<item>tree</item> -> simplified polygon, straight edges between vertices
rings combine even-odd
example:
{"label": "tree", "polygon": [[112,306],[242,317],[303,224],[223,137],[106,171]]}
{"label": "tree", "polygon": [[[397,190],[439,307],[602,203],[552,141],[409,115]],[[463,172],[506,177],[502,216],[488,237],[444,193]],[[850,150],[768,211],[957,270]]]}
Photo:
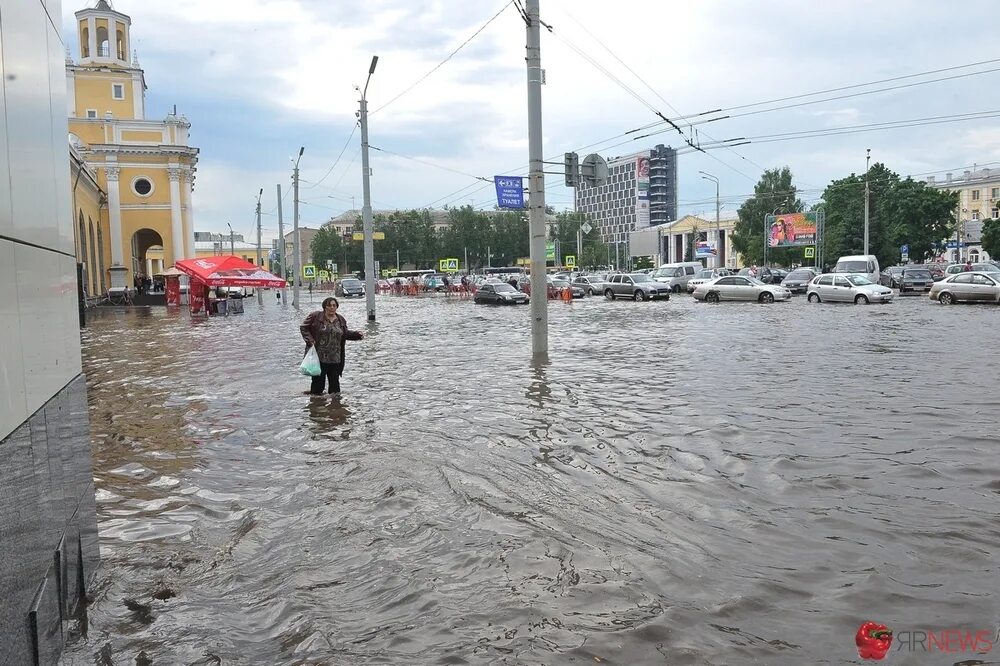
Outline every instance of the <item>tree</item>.
{"label": "tree", "polygon": [[328,260],[338,264],[339,271],[347,268],[339,265],[343,260],[343,242],[335,228],[329,225],[323,225],[318,231],[311,241],[310,247],[314,263],[324,268]]}
{"label": "tree", "polygon": [[982,234],[982,247],[989,255],[993,259],[1000,258],[1000,220],[996,219],[988,219],[984,222]]}
{"label": "tree", "polygon": [[[738,220],[735,225],[732,236],[732,246],[742,256],[745,264],[762,264],[764,259],[764,248],[765,216],[775,213],[794,213],[803,211],[803,204],[797,197],[797,190],[792,183],[792,172],[787,167],[766,170],[754,188],[754,196],[745,201],[738,211]],[[801,248],[776,248],[767,250],[768,262],[788,265],[801,256]]]}
{"label": "tree", "polygon": [[[939,190],[908,178],[904,180],[880,163],[875,163],[868,172],[869,208],[869,253],[877,256],[880,265],[889,266],[899,262],[901,245],[908,244],[911,260],[924,261],[934,254],[938,245],[951,234],[954,224],[954,210],[958,202],[957,193]],[[825,215],[824,255],[832,263],[838,256],[863,254],[864,248],[864,222],[865,174],[852,174],[844,179],[832,181],[823,194]]]}

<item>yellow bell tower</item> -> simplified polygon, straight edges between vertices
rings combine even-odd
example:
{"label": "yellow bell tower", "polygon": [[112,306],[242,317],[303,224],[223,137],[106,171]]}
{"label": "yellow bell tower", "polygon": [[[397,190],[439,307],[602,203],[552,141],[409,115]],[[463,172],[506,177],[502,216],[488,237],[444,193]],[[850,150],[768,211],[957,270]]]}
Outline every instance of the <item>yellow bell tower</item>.
{"label": "yellow bell tower", "polygon": [[[113,289],[131,285],[137,278],[150,276],[180,259],[195,257],[192,195],[199,150],[189,145],[190,122],[173,108],[162,120],[147,119],[145,104],[146,82],[136,54],[130,52],[132,23],[130,17],[115,10],[109,0],[97,0],[95,5],[76,12],[80,48],[78,64],[67,56],[68,113],[71,139],[78,154],[97,176],[97,183],[106,195],[98,223],[98,251],[104,260],[90,262],[97,266],[108,266],[107,275],[101,274],[101,285],[107,277]],[[105,247],[100,241],[102,229],[109,242]]]}

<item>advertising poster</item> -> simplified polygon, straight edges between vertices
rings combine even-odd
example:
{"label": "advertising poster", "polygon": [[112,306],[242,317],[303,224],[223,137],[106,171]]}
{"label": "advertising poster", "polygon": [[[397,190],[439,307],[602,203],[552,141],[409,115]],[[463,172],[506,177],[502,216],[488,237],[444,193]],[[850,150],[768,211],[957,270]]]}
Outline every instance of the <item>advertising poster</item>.
{"label": "advertising poster", "polygon": [[649,196],[650,182],[650,159],[647,154],[638,158],[636,162],[636,194],[637,194],[635,211],[636,213],[636,229],[641,229],[648,228],[650,224],[650,200]]}
{"label": "advertising poster", "polygon": [[768,230],[768,241],[769,247],[794,247],[815,245],[817,237],[817,215],[814,211],[806,213],[793,213],[767,216]]}
{"label": "advertising poster", "polygon": [[708,258],[717,256],[716,243],[711,241],[697,241],[695,248],[695,258]]}

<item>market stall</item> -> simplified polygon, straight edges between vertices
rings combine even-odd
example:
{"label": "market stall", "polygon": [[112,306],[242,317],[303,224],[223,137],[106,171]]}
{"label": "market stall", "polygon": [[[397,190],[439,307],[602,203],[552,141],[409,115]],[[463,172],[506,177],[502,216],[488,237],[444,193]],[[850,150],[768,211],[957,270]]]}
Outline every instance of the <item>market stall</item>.
{"label": "market stall", "polygon": [[213,256],[177,261],[174,267],[190,277],[189,297],[190,311],[194,314],[226,314],[242,312],[242,301],[228,296],[220,297],[219,287],[266,288],[286,288],[286,281],[248,261],[235,256]]}

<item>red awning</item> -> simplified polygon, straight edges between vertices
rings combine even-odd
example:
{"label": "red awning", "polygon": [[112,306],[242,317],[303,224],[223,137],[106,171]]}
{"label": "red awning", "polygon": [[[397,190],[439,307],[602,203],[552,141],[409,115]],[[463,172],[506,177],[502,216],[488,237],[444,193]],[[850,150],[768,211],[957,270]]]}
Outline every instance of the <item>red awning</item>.
{"label": "red awning", "polygon": [[224,286],[247,287],[287,287],[286,281],[275,275],[247,261],[235,256],[214,256],[208,257],[182,260],[175,263],[177,269],[211,287]]}

